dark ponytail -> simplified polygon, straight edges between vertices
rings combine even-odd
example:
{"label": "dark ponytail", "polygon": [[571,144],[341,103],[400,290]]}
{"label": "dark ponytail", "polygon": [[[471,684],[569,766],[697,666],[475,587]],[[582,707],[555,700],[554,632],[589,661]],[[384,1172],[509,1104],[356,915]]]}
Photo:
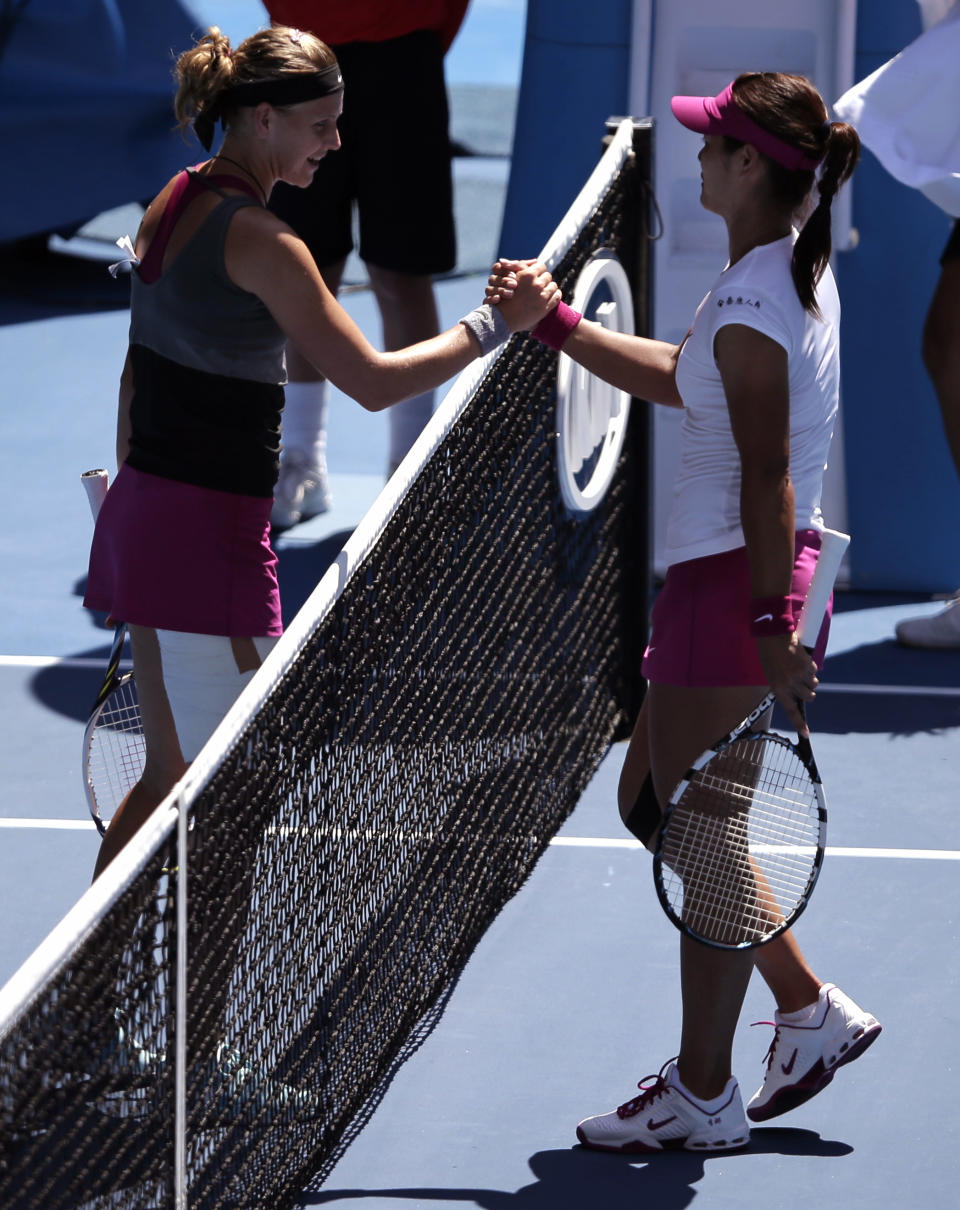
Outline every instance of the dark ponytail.
{"label": "dark ponytail", "polygon": [[792,275],[798,297],[806,311],[819,316],[816,300],[816,288],[828,264],[832,249],[831,204],[841,185],[851,176],[859,159],[860,141],[856,131],[844,122],[828,122],[826,107],[821,96],[811,83],[803,77],[780,73],[744,73],[734,82],[733,93],[737,106],[759,125],[821,162],[819,183],[814,172],[805,169],[791,170],[765,156],[773,200],[799,213],[815,186],[818,190],[817,204],[802,228],[793,250]]}
{"label": "dark ponytail", "polygon": [[792,275],[799,299],[806,310],[819,316],[815,295],[816,288],[828,264],[832,249],[831,204],[841,185],[852,175],[859,159],[860,141],[854,128],[843,122],[830,123],[826,152],[817,186],[818,196],[817,203],[801,230],[793,250]]}

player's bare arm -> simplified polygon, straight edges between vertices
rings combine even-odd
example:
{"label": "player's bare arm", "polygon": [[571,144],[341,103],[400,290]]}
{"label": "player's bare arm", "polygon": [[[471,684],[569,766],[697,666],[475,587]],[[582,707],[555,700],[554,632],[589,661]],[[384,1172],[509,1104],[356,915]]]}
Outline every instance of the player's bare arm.
{"label": "player's bare arm", "polygon": [[[461,323],[435,337],[394,353],[376,350],[325,285],[304,243],[268,212],[251,210],[239,212],[231,226],[226,249],[228,273],[238,286],[260,296],[286,334],[313,365],[342,390],[370,411],[381,410],[400,400],[432,388],[461,371],[479,355],[478,342]],[[502,310],[512,331],[535,324],[555,302],[556,289],[545,270],[538,275],[531,270],[524,277],[529,288]]]}
{"label": "player's bare arm", "polygon": [[[610,330],[597,323],[579,322],[564,343],[562,351],[590,371],[614,386],[647,401],[674,407],[683,407],[676,383],[676,364],[682,346]],[[487,300],[503,308],[510,302],[516,289],[517,275],[533,263],[502,258],[493,266],[486,293]]]}
{"label": "player's bare arm", "polygon": [[[757,598],[788,595],[791,587],[795,538],[794,493],[790,475],[789,390],[787,354],[783,347],[766,335],[744,325],[727,325],[719,330],[713,346],[728,405],[732,431],[741,459],[740,516],[750,560],[752,595]],[[769,681],[798,731],[807,730],[796,701],[812,700],[817,683],[815,664],[792,635],[778,635],[757,640],[760,657]]]}

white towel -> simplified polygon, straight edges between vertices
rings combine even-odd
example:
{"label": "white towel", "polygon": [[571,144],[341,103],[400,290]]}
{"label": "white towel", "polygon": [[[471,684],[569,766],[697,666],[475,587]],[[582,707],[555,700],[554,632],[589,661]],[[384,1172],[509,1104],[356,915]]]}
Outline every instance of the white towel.
{"label": "white towel", "polygon": [[856,127],[861,139],[895,178],[923,192],[933,202],[953,217],[960,217],[960,4],[954,4],[944,18],[884,65],[849,90],[833,106],[838,116]]}

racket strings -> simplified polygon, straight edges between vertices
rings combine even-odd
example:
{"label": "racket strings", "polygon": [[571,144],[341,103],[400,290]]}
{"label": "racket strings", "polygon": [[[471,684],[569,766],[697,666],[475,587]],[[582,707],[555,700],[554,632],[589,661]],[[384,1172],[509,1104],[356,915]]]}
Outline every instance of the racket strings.
{"label": "racket strings", "polygon": [[141,776],[145,760],[145,743],[135,682],[129,675],[122,680],[106,698],[88,727],[88,741],[86,762],[88,793],[96,810],[94,816],[111,816]]}
{"label": "racket strings", "polygon": [[758,928],[769,928],[769,913],[762,912],[756,893],[756,879],[749,862],[748,850],[737,833],[740,829],[696,815],[686,830],[683,842],[663,852],[676,877],[670,893],[677,915],[697,934],[732,946],[752,939]]}
{"label": "racket strings", "polygon": [[741,738],[717,754],[702,770],[693,773],[679,800],[674,804],[663,840],[661,882],[672,912],[697,935],[722,945],[747,945],[775,933],[804,900],[816,866],[820,845],[820,802],[809,771],[791,745],[780,736],[763,734]]}

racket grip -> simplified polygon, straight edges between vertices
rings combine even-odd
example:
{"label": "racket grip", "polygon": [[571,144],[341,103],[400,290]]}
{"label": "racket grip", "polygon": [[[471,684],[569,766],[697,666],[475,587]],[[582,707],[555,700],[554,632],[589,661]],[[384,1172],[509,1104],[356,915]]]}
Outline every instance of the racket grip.
{"label": "racket grip", "polygon": [[801,613],[797,628],[798,639],[805,648],[813,648],[821,627],[840,566],[850,540],[850,536],[836,531],[825,529],[822,534],[820,553]]}
{"label": "racket grip", "polygon": [[108,489],[108,473],[106,469],[99,468],[82,473],[81,481],[86,491],[88,502],[95,522]]}

